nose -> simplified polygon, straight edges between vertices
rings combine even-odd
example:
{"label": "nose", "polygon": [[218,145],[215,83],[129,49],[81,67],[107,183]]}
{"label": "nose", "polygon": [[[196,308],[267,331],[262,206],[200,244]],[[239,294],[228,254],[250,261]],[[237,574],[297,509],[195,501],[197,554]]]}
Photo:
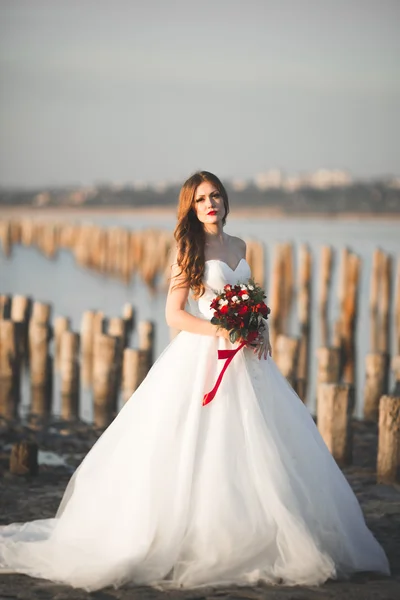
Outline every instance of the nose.
{"label": "nose", "polygon": [[212,209],[215,208],[215,205],[213,197],[209,196],[208,195],[208,200],[207,205],[208,209]]}

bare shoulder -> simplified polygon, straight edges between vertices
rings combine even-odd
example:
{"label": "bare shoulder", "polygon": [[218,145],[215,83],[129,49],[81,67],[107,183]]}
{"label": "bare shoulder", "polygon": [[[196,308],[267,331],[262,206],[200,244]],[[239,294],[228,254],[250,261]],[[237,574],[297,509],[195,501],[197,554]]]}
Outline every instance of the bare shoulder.
{"label": "bare shoulder", "polygon": [[246,255],[246,244],[244,240],[238,237],[229,235],[229,244],[230,242],[232,248],[236,250],[238,254],[242,255],[244,258]]}

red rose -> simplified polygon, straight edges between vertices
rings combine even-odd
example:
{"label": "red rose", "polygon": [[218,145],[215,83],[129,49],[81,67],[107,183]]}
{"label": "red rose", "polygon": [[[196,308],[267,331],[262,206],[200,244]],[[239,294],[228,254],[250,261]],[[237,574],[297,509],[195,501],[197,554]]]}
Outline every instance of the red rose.
{"label": "red rose", "polygon": [[220,314],[227,314],[228,312],[228,305],[223,305],[220,309]]}
{"label": "red rose", "polygon": [[241,305],[238,311],[238,315],[242,316],[243,315],[248,314],[246,313],[250,310],[248,306],[244,305]]}
{"label": "red rose", "polygon": [[210,307],[214,310],[217,310],[218,308],[218,299],[214,299],[211,303]]}

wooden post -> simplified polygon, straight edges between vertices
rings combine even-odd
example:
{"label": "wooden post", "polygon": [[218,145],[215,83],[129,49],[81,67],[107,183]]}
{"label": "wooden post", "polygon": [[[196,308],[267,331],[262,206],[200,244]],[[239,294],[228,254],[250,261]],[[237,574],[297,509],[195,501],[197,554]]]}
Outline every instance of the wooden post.
{"label": "wooden post", "polygon": [[10,317],[11,304],[11,300],[10,296],[4,295],[0,295],[0,320],[5,319],[9,319]]}
{"label": "wooden post", "polygon": [[[253,277],[256,283],[258,283],[263,288],[265,279],[264,260],[264,246],[262,242],[251,240],[246,240],[247,251],[246,252],[246,259],[250,266]],[[171,264],[174,259],[175,255],[171,256],[171,252],[174,253],[175,251],[174,245],[171,243],[170,251],[166,257],[165,270],[166,277],[169,278]]]}
{"label": "wooden post", "polygon": [[33,244],[34,232],[34,224],[32,220],[33,219],[24,219],[21,223],[21,244],[25,246],[30,246]]}
{"label": "wooden post", "polygon": [[281,291],[282,289],[282,244],[277,244],[274,248],[273,260],[270,290],[270,298],[269,305],[271,309],[270,335],[272,348],[275,348],[277,337],[282,332],[281,321],[282,321],[281,316],[282,305],[281,301],[282,295]]}
{"label": "wooden post", "polygon": [[125,229],[120,229],[118,239],[118,251],[117,262],[118,274],[121,279],[126,283],[128,283],[130,279],[130,265],[129,261],[130,237],[130,232]]}
{"label": "wooden post", "polygon": [[125,348],[123,354],[122,386],[123,396],[123,401],[126,402],[131,396],[140,384],[140,350],[129,348]]}
{"label": "wooden post", "polygon": [[15,328],[15,323],[10,320],[0,320],[0,376],[3,378],[12,378],[19,375],[19,366]]}
{"label": "wooden post", "polygon": [[398,259],[397,264],[396,286],[395,309],[394,307],[395,313],[395,354],[400,355],[400,259]]}
{"label": "wooden post", "polygon": [[340,363],[340,350],[337,348],[325,347],[321,347],[317,349],[318,372],[317,373],[317,384],[326,383],[339,383]]}
{"label": "wooden post", "polygon": [[348,256],[347,275],[348,275],[346,291],[343,306],[344,309],[342,322],[343,326],[342,332],[343,348],[343,382],[355,385],[356,362],[355,349],[355,341],[358,307],[358,292],[360,268],[361,262],[358,256],[351,254]]}
{"label": "wooden post", "polygon": [[18,407],[20,399],[20,361],[18,351],[18,345],[16,329],[16,324],[9,320],[0,320],[0,415],[7,420],[15,420],[18,416]]}
{"label": "wooden post", "polygon": [[391,364],[391,368],[393,372],[394,376],[394,386],[393,391],[391,395],[400,397],[400,355],[397,355],[392,358]]}
{"label": "wooden post", "polygon": [[48,376],[47,369],[47,361],[49,350],[49,340],[50,338],[48,326],[45,324],[30,321],[29,330],[30,358],[31,385],[35,387],[44,387],[46,384]]}
{"label": "wooden post", "polygon": [[147,352],[147,357],[148,369],[150,369],[153,363],[154,357],[154,342],[155,332],[154,323],[147,321],[141,321],[138,325],[139,349]]}
{"label": "wooden post", "polygon": [[[381,288],[379,296],[379,302],[380,322],[378,340],[378,350],[383,353],[389,355],[390,351],[390,323],[389,319],[390,309],[391,283],[391,256],[383,254],[382,259],[382,271]],[[389,365],[387,362],[387,369]]]}
{"label": "wooden post", "polygon": [[323,246],[321,249],[319,276],[320,285],[319,292],[319,305],[320,327],[320,346],[325,348],[329,346],[328,315],[328,300],[331,281],[333,252],[331,246]]}
{"label": "wooden post", "polygon": [[107,426],[111,421],[116,403],[116,392],[117,388],[116,381],[117,366],[116,362],[118,349],[118,339],[112,336],[104,334],[96,334],[94,341],[93,370],[94,417],[95,426],[102,428]]}
{"label": "wooden post", "polygon": [[16,244],[20,244],[21,242],[21,228],[20,221],[14,220],[12,221],[11,222],[11,241],[13,245]]}
{"label": "wooden post", "polygon": [[354,407],[354,390],[353,386],[347,384],[321,383],[318,387],[318,405],[317,423],[319,431],[332,455],[340,466],[344,466],[350,464],[352,460],[352,438],[351,417]]}
{"label": "wooden post", "polygon": [[49,324],[50,320],[51,312],[51,305],[49,304],[39,302],[35,301],[32,307],[32,314],[31,319],[37,323],[45,324]]}
{"label": "wooden post", "polygon": [[82,316],[80,333],[80,337],[82,358],[82,382],[85,388],[89,388],[92,383],[93,357],[93,349],[94,323],[95,311],[85,311]]}
{"label": "wooden post", "polygon": [[393,483],[398,481],[398,459],[400,452],[400,398],[386,395],[381,398],[379,405],[379,432],[378,445],[377,468],[377,479],[379,483]]}
{"label": "wooden post", "polygon": [[344,360],[343,347],[344,323],[345,302],[348,279],[348,262],[349,252],[347,248],[343,248],[340,255],[338,290],[339,311],[339,316],[334,325],[333,332],[333,346],[341,349],[341,356],[340,377],[342,376]]}
{"label": "wooden post", "polygon": [[32,302],[30,298],[25,296],[20,295],[16,295],[12,297],[11,310],[11,318],[13,321],[24,322],[28,322],[31,313],[32,307]]}
{"label": "wooden post", "polygon": [[93,334],[94,336],[98,334],[100,334],[104,332],[104,324],[105,320],[104,317],[104,313],[100,311],[96,311],[94,315],[93,324]]}
{"label": "wooden post", "polygon": [[11,312],[11,319],[17,324],[17,335],[18,347],[21,363],[28,362],[29,353],[28,350],[28,325],[32,307],[32,303],[31,299],[25,296],[17,295],[12,297]]}
{"label": "wooden post", "polygon": [[13,444],[10,457],[9,469],[12,474],[21,475],[36,475],[38,472],[38,445],[33,442],[24,441]]}
{"label": "wooden post", "polygon": [[0,222],[0,240],[2,244],[3,252],[6,257],[9,257],[11,254],[12,245],[11,236],[11,222],[5,220]]}
{"label": "wooden post", "polygon": [[134,311],[132,303],[125,303],[123,307],[123,311],[122,312],[125,325],[126,340],[126,344],[129,344],[130,338],[134,328]]}
{"label": "wooden post", "polygon": [[320,385],[326,383],[339,383],[340,367],[340,348],[321,347],[316,350],[317,358],[317,380],[316,384],[317,396],[317,414],[318,412],[318,398],[320,397],[319,388]]}
{"label": "wooden post", "polygon": [[49,326],[45,323],[38,322],[31,320],[29,326],[29,343],[30,365],[31,400],[31,412],[45,419],[49,416],[51,406],[52,394],[52,360],[49,354],[49,341],[50,337]]}
{"label": "wooden post", "polygon": [[82,316],[81,329],[81,336],[82,366],[82,370],[81,372],[83,385],[86,387],[90,387],[92,383],[93,371],[94,338],[98,334],[103,333],[104,319],[104,313],[97,311],[85,311]]}
{"label": "wooden post", "polygon": [[122,349],[126,346],[126,335],[125,322],[123,318],[117,317],[111,317],[108,322],[108,329],[107,334],[117,337],[121,340]]}
{"label": "wooden post", "polygon": [[379,415],[379,406],[380,398],[388,392],[388,379],[389,355],[382,353],[371,353],[366,356],[366,378],[364,390],[364,419],[367,421],[377,422]]}
{"label": "wooden post", "polygon": [[293,249],[291,243],[285,243],[282,248],[282,278],[281,285],[282,289],[281,308],[281,333],[287,334],[288,330],[288,323],[292,306],[294,285]]}
{"label": "wooden post", "polygon": [[122,381],[123,352],[126,345],[126,339],[125,322],[123,318],[113,317],[108,320],[108,334],[113,336],[118,340],[115,362],[116,372],[115,377],[116,389],[114,397],[116,405],[113,408],[114,412],[117,412],[117,406],[118,396]]}
{"label": "wooden post", "polygon": [[310,316],[311,298],[312,272],[312,256],[310,251],[306,244],[300,245],[299,262],[299,285],[298,308],[298,315],[300,327],[300,341],[297,372],[297,379],[303,382],[302,386],[304,391],[304,402],[307,394],[309,366],[309,346],[311,322]]}
{"label": "wooden post", "polygon": [[278,368],[284,376],[289,382],[292,387],[296,387],[296,378],[297,366],[299,343],[299,339],[283,335],[279,335],[276,344],[276,354],[277,352],[276,360]]}
{"label": "wooden post", "polygon": [[107,232],[103,229],[99,229],[97,234],[98,236],[97,267],[101,273],[106,273],[107,269],[107,261],[108,241],[108,237]]}
{"label": "wooden post", "polygon": [[12,296],[11,311],[11,318],[13,321],[24,322],[28,322],[32,309],[32,302],[30,298],[26,296],[18,295]]}
{"label": "wooden post", "polygon": [[370,344],[371,352],[374,353],[378,352],[378,332],[379,328],[378,311],[378,304],[380,284],[381,274],[381,258],[382,254],[380,250],[376,249],[373,254],[370,287],[370,303],[369,307],[370,311]]}
{"label": "wooden post", "polygon": [[62,418],[68,420],[74,420],[78,418],[79,414],[79,393],[80,389],[79,382],[79,334],[67,330],[62,333],[60,341],[60,364],[61,386],[61,394],[62,398],[61,413]]}
{"label": "wooden post", "polygon": [[57,370],[59,369],[60,361],[61,341],[63,332],[70,330],[70,318],[63,316],[57,316],[54,321],[54,332],[55,344],[54,351],[55,369]]}
{"label": "wooden post", "polygon": [[139,349],[139,372],[138,385],[140,385],[146,377],[151,367],[151,365],[149,362],[149,355],[147,350],[143,350]]}
{"label": "wooden post", "polygon": [[80,333],[82,354],[92,354],[93,348],[93,332],[95,311],[85,311],[82,316],[81,327]]}

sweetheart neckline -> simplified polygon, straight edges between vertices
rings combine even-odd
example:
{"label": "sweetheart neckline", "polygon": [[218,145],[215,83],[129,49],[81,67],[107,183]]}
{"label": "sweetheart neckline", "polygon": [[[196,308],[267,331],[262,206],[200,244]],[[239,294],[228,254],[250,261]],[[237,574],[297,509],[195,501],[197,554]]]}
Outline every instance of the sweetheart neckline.
{"label": "sweetheart neckline", "polygon": [[235,272],[239,267],[239,266],[243,260],[244,261],[247,263],[246,259],[245,258],[241,258],[234,269],[224,261],[223,261],[219,259],[210,259],[205,261],[205,263],[213,262],[217,262],[221,263],[225,265],[233,272]]}

